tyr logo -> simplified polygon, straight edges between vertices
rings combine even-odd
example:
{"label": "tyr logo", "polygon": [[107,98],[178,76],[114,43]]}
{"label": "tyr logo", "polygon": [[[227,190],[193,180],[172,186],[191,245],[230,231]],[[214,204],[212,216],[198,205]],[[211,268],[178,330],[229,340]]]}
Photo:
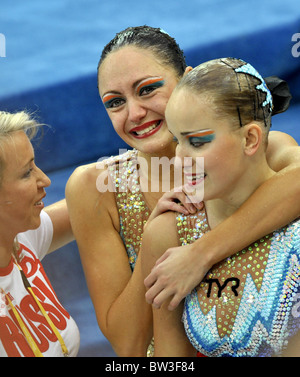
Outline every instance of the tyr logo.
{"label": "tyr logo", "polygon": [[218,287],[218,297],[221,297],[222,290],[226,287],[229,282],[235,282],[236,284],[231,286],[231,289],[235,296],[238,296],[237,288],[239,287],[240,281],[238,278],[229,278],[227,279],[226,279],[223,285],[221,285],[218,279],[209,279],[203,280],[208,283],[209,283],[209,287],[208,289],[207,296],[209,299],[211,292],[213,282],[214,283],[216,283]]}

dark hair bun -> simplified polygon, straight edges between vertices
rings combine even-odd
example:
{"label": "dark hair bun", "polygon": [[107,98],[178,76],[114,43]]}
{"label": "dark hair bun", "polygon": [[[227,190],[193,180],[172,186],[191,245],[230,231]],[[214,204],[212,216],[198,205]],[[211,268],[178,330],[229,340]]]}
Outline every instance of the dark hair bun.
{"label": "dark hair bun", "polygon": [[264,78],[266,84],[271,92],[273,99],[273,106],[272,115],[275,115],[283,112],[287,110],[289,106],[292,96],[290,92],[289,87],[286,81],[283,80],[276,76],[269,76],[271,77]]}

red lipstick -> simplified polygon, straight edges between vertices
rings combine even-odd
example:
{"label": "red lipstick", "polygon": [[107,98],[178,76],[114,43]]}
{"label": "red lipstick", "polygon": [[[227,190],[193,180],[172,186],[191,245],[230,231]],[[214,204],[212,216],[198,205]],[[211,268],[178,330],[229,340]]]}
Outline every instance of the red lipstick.
{"label": "red lipstick", "polygon": [[146,138],[153,135],[154,134],[160,129],[163,123],[163,121],[161,120],[155,120],[143,124],[140,126],[138,126],[130,130],[130,132],[135,138],[139,139]]}

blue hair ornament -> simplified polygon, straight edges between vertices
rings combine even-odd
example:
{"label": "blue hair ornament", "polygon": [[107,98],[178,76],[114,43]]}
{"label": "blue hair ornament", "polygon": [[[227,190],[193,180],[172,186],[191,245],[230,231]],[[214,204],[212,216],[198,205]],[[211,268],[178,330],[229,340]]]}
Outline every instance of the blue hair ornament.
{"label": "blue hair ornament", "polygon": [[271,93],[266,84],[264,79],[263,78],[251,64],[247,63],[246,64],[242,66],[235,69],[235,72],[239,72],[247,74],[253,76],[261,81],[261,84],[256,86],[256,89],[266,93],[266,100],[262,103],[262,107],[264,107],[269,104],[270,105],[270,109],[272,112],[273,104],[272,97]]}

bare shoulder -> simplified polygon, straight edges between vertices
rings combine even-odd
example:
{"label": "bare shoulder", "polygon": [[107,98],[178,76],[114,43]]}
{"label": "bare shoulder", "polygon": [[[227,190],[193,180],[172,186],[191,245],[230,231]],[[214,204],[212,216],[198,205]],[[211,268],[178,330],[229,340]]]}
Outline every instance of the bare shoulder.
{"label": "bare shoulder", "polygon": [[106,223],[113,223],[116,229],[119,229],[119,224],[115,198],[115,193],[106,167],[99,168],[98,163],[90,163],[76,168],[68,180],[66,187],[66,198],[72,226],[74,226],[75,219],[85,230],[86,228],[85,222],[89,219],[89,229],[92,229],[92,223],[96,226],[105,219]]}
{"label": "bare shoulder", "polygon": [[268,143],[267,154],[268,158],[276,157],[279,154],[286,151],[287,148],[298,146],[298,145],[295,139],[291,136],[285,133],[278,131],[270,131],[268,137]]}
{"label": "bare shoulder", "polygon": [[267,159],[270,166],[274,171],[279,171],[288,166],[299,162],[300,149],[295,139],[289,135],[285,133],[278,131],[271,131],[268,138]]}
{"label": "bare shoulder", "polygon": [[269,146],[272,147],[274,146],[272,145],[283,144],[283,143],[286,144],[288,146],[296,146],[298,145],[296,141],[293,137],[286,133],[279,131],[270,131],[269,134],[268,138],[269,140]]}
{"label": "bare shoulder", "polygon": [[115,192],[114,187],[109,169],[112,168],[112,171],[118,170],[116,169],[123,157],[126,161],[127,156],[123,155],[112,156],[96,162],[80,166],[76,168],[70,177],[67,183],[66,190],[66,197],[76,193],[76,195],[80,194],[87,195],[103,193],[110,192]]}
{"label": "bare shoulder", "polygon": [[99,199],[99,195],[114,192],[107,168],[99,167],[98,163],[90,163],[92,164],[83,165],[76,168],[70,177],[67,183],[66,188],[66,197],[67,201],[73,198],[77,201],[80,197],[80,201],[87,200],[94,200],[95,198]]}
{"label": "bare shoulder", "polygon": [[67,188],[77,188],[85,185],[88,183],[95,183],[97,178],[97,176],[100,172],[97,169],[97,163],[90,163],[92,164],[83,165],[76,168],[68,180],[67,184]]}

